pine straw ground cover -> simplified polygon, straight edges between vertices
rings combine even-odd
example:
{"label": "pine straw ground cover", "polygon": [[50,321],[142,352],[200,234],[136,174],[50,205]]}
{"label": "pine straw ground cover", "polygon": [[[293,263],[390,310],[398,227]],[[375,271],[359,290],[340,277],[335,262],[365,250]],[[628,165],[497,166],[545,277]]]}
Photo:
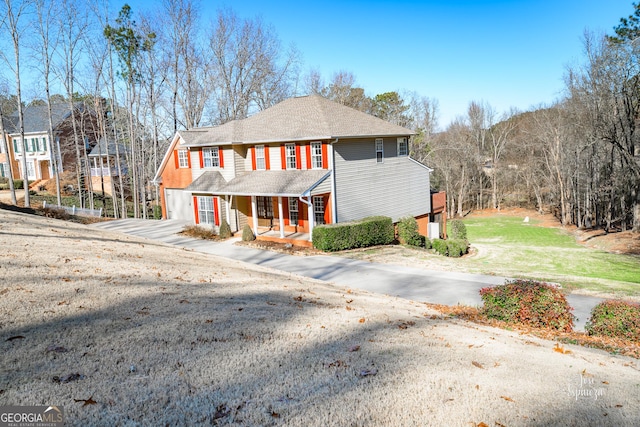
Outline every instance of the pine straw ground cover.
{"label": "pine straw ground cover", "polygon": [[443,316],[422,303],[336,287],[325,283],[63,221],[0,210],[0,405],[58,405],[64,408],[67,425],[276,425],[299,426],[351,425],[358,426],[394,425],[413,426],[640,425],[640,375],[636,359],[554,341]]}

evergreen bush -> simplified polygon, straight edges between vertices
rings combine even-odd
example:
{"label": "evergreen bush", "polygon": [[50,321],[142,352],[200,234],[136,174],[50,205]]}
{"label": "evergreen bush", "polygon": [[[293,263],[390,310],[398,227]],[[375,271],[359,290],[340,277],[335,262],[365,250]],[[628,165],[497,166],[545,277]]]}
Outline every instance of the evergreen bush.
{"label": "evergreen bush", "polygon": [[456,240],[461,240],[459,239],[466,240],[467,238],[467,231],[464,222],[458,219],[450,221],[449,226],[450,224],[450,238]]}
{"label": "evergreen bush", "polygon": [[230,226],[227,221],[222,221],[219,228],[219,234],[220,238],[224,239],[228,239],[232,236],[232,232],[231,231]]}
{"label": "evergreen bush", "polygon": [[419,234],[418,227],[418,223],[414,217],[404,217],[399,220],[398,225],[398,238],[401,244],[406,245],[420,247],[425,247],[425,237]]}
{"label": "evergreen bush", "polygon": [[550,328],[567,332],[572,331],[574,318],[572,310],[562,292],[556,287],[549,284],[530,280],[518,280],[508,281],[503,285],[492,287],[487,287],[480,290],[480,294],[483,302],[483,312],[487,317],[513,323],[536,327]]}
{"label": "evergreen bush", "polygon": [[256,238],[251,228],[247,223],[243,228],[242,237],[242,241],[254,241]]}
{"label": "evergreen bush", "polygon": [[369,217],[356,222],[322,225],[316,226],[313,230],[312,240],[315,248],[325,251],[337,251],[370,246],[391,244],[395,238],[395,231],[391,218],[379,216],[377,217]]}

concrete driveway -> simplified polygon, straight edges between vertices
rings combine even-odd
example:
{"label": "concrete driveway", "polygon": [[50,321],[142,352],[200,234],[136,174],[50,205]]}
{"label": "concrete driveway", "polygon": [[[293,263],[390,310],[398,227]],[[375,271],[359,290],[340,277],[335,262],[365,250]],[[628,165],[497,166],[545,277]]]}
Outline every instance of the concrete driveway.
{"label": "concrete driveway", "polygon": [[[478,293],[481,288],[504,283],[505,277],[452,272],[436,271],[378,263],[373,263],[326,255],[302,257],[234,245],[236,238],[221,242],[213,242],[181,236],[177,234],[188,222],[173,220],[158,221],[137,219],[124,219],[93,224],[94,227],[150,239],[192,250],[242,261],[333,283],[341,286],[365,290],[409,299],[414,301],[450,305],[460,304],[474,306],[483,304]],[[574,315],[578,318],[574,329],[583,330],[592,308],[603,299],[580,295],[571,294],[566,297],[574,310]]]}

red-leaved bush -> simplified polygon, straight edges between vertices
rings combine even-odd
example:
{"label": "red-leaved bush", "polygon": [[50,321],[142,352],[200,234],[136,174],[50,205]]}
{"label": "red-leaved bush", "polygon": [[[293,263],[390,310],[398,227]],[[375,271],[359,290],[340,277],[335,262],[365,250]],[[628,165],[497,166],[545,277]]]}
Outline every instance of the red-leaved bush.
{"label": "red-leaved bush", "polygon": [[602,301],[592,310],[590,319],[587,322],[585,329],[589,335],[622,338],[640,342],[640,304],[616,300]]}
{"label": "red-leaved bush", "polygon": [[501,285],[493,287],[487,287],[480,290],[480,294],[484,304],[483,313],[489,318],[536,327],[550,328],[567,332],[572,331],[574,319],[572,312],[573,308],[569,305],[563,293],[556,287],[549,284],[530,280],[513,280]]}

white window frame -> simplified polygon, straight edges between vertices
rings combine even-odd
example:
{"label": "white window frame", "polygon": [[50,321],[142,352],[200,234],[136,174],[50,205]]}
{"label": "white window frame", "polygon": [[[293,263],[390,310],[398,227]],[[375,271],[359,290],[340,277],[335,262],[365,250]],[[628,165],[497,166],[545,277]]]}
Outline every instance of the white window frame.
{"label": "white window frame", "polygon": [[179,168],[188,168],[189,166],[189,160],[188,158],[189,154],[188,150],[184,149],[179,149],[178,152],[178,156]]}
{"label": "white window frame", "polygon": [[263,145],[256,145],[255,148],[255,157],[256,170],[266,170],[265,148],[265,146]]}
{"label": "white window frame", "polygon": [[409,147],[408,138],[406,137],[399,137],[401,138],[397,138],[397,152],[399,157],[403,157],[408,156],[409,152]]}
{"label": "white window frame", "polygon": [[384,163],[384,142],[382,138],[379,138],[375,140],[376,157],[376,162],[379,163]]}
{"label": "white window frame", "polygon": [[290,225],[298,225],[299,220],[298,199],[296,198],[290,197],[289,199],[288,197],[289,219]]}
{"label": "white window frame", "polygon": [[297,164],[296,145],[293,143],[286,143],[285,146],[285,166],[287,170],[292,169],[297,169]]}
{"label": "white window frame", "polygon": [[219,147],[210,147],[203,149],[203,167],[208,167],[210,168],[215,167],[219,167],[220,163],[219,152]]}
{"label": "white window frame", "polygon": [[41,144],[40,151],[46,152],[47,150],[47,139],[46,137],[42,137],[40,141]]}
{"label": "white window frame", "polygon": [[27,174],[28,180],[33,180],[37,179],[35,163],[35,160],[27,160]]}
{"label": "white window frame", "polygon": [[311,150],[311,161],[312,169],[322,169],[322,142],[312,142],[310,152]]}
{"label": "white window frame", "polygon": [[13,140],[14,142],[14,153],[21,153],[21,140],[18,138],[17,138]]}
{"label": "white window frame", "polygon": [[198,218],[200,224],[204,224],[215,225],[215,217],[214,208],[213,197],[209,196],[198,196]]}
{"label": "white window frame", "polygon": [[313,202],[314,224],[325,224],[324,216],[325,212],[324,204],[324,200],[322,196],[313,196]]}

